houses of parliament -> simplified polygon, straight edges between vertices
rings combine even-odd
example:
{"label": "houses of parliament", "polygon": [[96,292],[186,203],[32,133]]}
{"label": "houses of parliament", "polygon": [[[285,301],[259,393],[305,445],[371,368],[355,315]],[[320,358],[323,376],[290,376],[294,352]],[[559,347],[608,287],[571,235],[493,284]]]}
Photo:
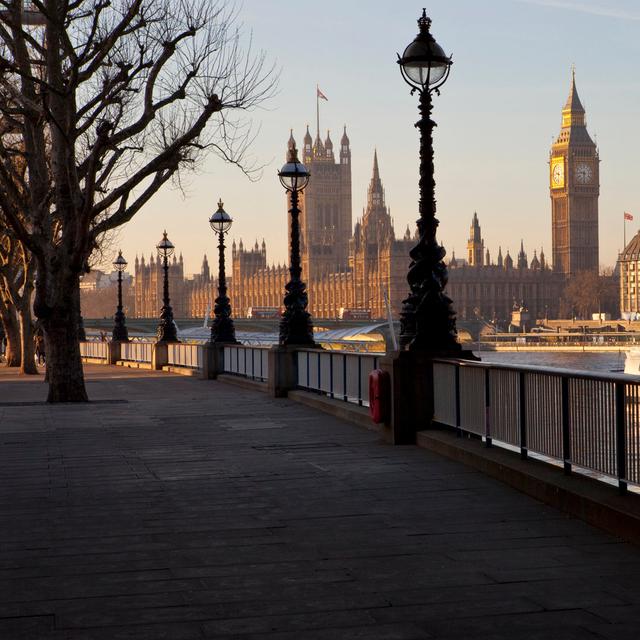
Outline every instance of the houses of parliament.
{"label": "houses of parliament", "polygon": [[[561,130],[552,145],[548,161],[552,220],[551,263],[541,248],[529,257],[522,242],[515,258],[499,249],[494,260],[485,244],[477,214],[473,213],[465,258],[450,257],[448,292],[460,319],[508,320],[514,305],[525,305],[533,318],[557,317],[566,279],[578,271],[598,270],[599,153],[587,130],[584,109],[577,92],[574,73],[562,117]],[[302,146],[302,160],[312,177],[302,196],[300,218],[303,277],[307,284],[310,313],[317,318],[338,318],[341,309],[369,310],[372,318],[385,318],[387,301],[395,318],[409,289],[406,280],[410,250],[417,238],[408,230],[398,239],[387,204],[376,151],[363,215],[352,225],[351,145],[345,127],[337,152],[329,134],[323,142],[318,131],[314,141],[307,127]],[[232,267],[228,285],[234,316],[246,317],[252,307],[281,307],[285,284],[290,280],[287,266],[268,264],[266,244],[245,246],[241,240],[232,244]],[[172,303],[176,317],[203,317],[216,295],[216,285],[205,256],[200,274],[185,280],[181,257],[171,267]],[[161,304],[162,276],[159,261],[152,258],[146,264],[143,259],[135,263],[135,316],[157,317]],[[296,145],[292,132],[287,146]]]}

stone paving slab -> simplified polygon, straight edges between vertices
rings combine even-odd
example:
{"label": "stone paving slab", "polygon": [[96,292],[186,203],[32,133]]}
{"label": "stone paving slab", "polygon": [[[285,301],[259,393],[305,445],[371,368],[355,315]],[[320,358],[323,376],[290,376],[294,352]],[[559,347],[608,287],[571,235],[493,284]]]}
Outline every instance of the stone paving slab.
{"label": "stone paving slab", "polygon": [[383,640],[456,639],[506,640],[637,639],[640,614],[640,550],[523,495],[474,470],[415,447],[391,447],[373,433],[289,400],[275,400],[250,389],[157,372],[87,365],[88,387],[93,402],[86,405],[45,405],[46,389],[41,377],[23,378],[0,367],[0,638],[74,640],[154,639]]}

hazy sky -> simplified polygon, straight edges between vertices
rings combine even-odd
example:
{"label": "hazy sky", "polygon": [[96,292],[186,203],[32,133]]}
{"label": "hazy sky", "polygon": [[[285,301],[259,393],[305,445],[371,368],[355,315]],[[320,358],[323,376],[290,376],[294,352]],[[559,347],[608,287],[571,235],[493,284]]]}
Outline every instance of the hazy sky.
{"label": "hazy sky", "polygon": [[[627,224],[627,240],[640,228],[640,2],[633,0],[438,0],[427,3],[434,37],[455,59],[451,74],[434,105],[438,215],[441,222],[438,236],[448,250],[464,256],[472,213],[477,210],[486,243],[494,259],[499,245],[515,254],[523,237],[530,258],[541,245],[551,257],[551,220],[547,165],[550,145],[560,128],[561,110],[569,90],[571,65],[575,63],[577,87],[587,113],[588,128],[600,148],[600,264],[612,265],[622,244],[622,215],[625,210],[635,213],[635,221]],[[208,219],[220,197],[235,221],[228,240],[242,238],[246,244],[266,238],[269,262],[287,262],[285,198],[275,172],[282,165],[290,127],[300,145],[307,122],[315,129],[315,87],[317,82],[329,100],[321,104],[322,139],[329,128],[336,147],[345,123],[352,144],[353,222],[362,215],[375,147],[378,151],[381,175],[398,236],[417,218],[418,136],[413,124],[417,119],[417,101],[400,77],[395,57],[415,36],[422,3],[405,0],[327,0],[293,5],[283,0],[244,0],[240,12],[247,34],[281,70],[278,95],[250,117],[261,129],[252,151],[258,161],[268,163],[260,180],[251,184],[240,171],[212,157],[189,182],[187,195],[165,188],[120,233],[117,241],[132,266],[135,254],[148,256],[166,228],[178,251],[184,254],[186,273],[199,271],[204,252],[213,267],[216,249]]]}

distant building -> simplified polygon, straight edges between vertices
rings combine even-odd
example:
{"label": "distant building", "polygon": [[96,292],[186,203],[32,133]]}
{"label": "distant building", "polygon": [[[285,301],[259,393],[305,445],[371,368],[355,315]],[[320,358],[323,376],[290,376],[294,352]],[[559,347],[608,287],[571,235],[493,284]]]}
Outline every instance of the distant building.
{"label": "distant building", "polygon": [[[204,317],[208,307],[212,308],[217,294],[217,281],[211,277],[207,256],[204,256],[200,274],[196,274],[189,279],[185,279],[183,257],[181,253],[178,259],[175,254],[169,266],[170,296],[171,304],[175,318],[196,317]],[[134,312],[134,317],[158,317],[162,306],[164,273],[161,259],[152,255],[146,262],[144,257],[135,259]]]}
{"label": "distant building", "polygon": [[486,249],[477,213],[474,213],[471,223],[470,234],[468,242],[468,261],[461,261],[453,255],[448,265],[449,275],[447,293],[453,299],[458,318],[465,320],[470,319],[498,320],[504,322],[510,320],[514,306],[526,305],[531,318],[558,317],[565,280],[564,274],[554,272],[547,262],[543,248],[538,256],[536,249],[530,263],[522,240],[515,264],[508,249],[504,257],[500,246],[495,263],[491,260],[490,251]]}
{"label": "distant building", "polygon": [[[88,273],[83,275],[80,279],[80,291],[94,291],[108,288],[117,284],[117,272],[106,273],[99,270],[93,269]],[[127,273],[123,273],[123,283],[127,285],[130,281],[132,276]]]}
{"label": "distant building", "polygon": [[621,318],[635,320],[640,319],[640,231],[631,239],[620,256],[618,261],[620,292],[620,304]]}
{"label": "distant building", "polygon": [[[395,316],[399,315],[402,301],[408,292],[406,277],[412,240],[409,232],[401,239],[396,238],[393,222],[386,204],[379,168],[377,152],[374,152],[372,176],[368,189],[366,206],[352,233],[351,202],[351,159],[350,142],[345,129],[340,142],[339,163],[335,158],[329,133],[323,143],[318,134],[314,143],[307,128],[303,143],[303,162],[313,176],[301,197],[301,248],[302,276],[307,285],[310,313],[318,318],[339,318],[344,309],[370,311],[373,318],[386,317],[385,295]],[[246,316],[251,307],[281,307],[285,284],[290,280],[287,266],[267,266],[266,244],[246,249],[241,241],[232,245],[233,279],[230,294],[235,316]],[[287,146],[295,145],[292,134]]]}
{"label": "distant building", "polygon": [[[450,257],[448,291],[459,319],[510,320],[514,304],[527,308],[532,320],[559,316],[566,279],[579,271],[598,269],[598,233],[599,159],[597,150],[586,129],[585,114],[572,76],[569,96],[563,109],[561,132],[552,145],[549,164],[552,213],[552,265],[548,262],[542,249],[529,260],[522,240],[516,258],[499,248],[494,261],[484,241],[477,212],[473,214],[465,259]],[[365,209],[352,228],[351,147],[346,127],[342,134],[337,158],[329,132],[323,142],[318,131],[314,141],[307,127],[302,146],[302,159],[312,177],[301,197],[300,214],[302,278],[307,285],[310,312],[316,318],[338,318],[344,310],[370,312],[373,319],[386,318],[387,301],[394,317],[399,317],[403,299],[408,295],[407,272],[411,260],[409,253],[417,238],[408,228],[402,238],[397,238],[380,176],[377,151],[374,156]],[[234,316],[245,317],[255,308],[281,309],[289,271],[286,265],[268,265],[266,242],[246,247],[242,240],[232,243],[229,290]],[[200,275],[185,280],[182,259],[174,258],[171,267],[171,299],[176,317],[202,316],[217,294],[205,257]],[[160,259],[152,257],[148,263],[136,260],[136,316],[158,316],[162,302],[162,275]],[[296,145],[291,132],[287,147]]]}

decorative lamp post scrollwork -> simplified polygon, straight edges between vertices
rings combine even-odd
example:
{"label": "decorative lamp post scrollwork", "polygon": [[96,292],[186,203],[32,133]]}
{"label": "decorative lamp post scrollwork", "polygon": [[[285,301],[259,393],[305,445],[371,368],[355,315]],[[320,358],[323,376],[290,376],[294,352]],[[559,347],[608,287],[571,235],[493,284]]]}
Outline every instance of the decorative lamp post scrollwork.
{"label": "decorative lamp post scrollwork", "polygon": [[298,206],[299,194],[307,185],[311,174],[298,159],[296,147],[293,143],[288,152],[287,161],[278,174],[281,183],[289,195],[290,205],[289,211],[291,224],[290,229],[290,262],[289,267],[290,279],[285,288],[284,304],[285,310],[280,321],[279,344],[283,346],[294,345],[312,347],[317,347],[313,337],[313,327],[310,315],[307,310],[308,300],[305,282],[301,280],[300,231],[299,218],[300,210]]}
{"label": "decorative lamp post scrollwork", "polygon": [[126,325],[126,319],[123,311],[122,296],[122,275],[128,264],[124,258],[120,250],[117,257],[112,264],[118,273],[118,300],[117,309],[114,318],[114,326],[111,339],[115,342],[129,342],[128,331]]}
{"label": "decorative lamp post scrollwork", "polygon": [[177,329],[174,320],[172,308],[170,304],[168,270],[169,272],[169,257],[174,254],[175,247],[168,238],[166,229],[163,234],[163,237],[156,247],[159,255],[163,262],[164,277],[163,290],[163,305],[161,311],[160,320],[157,330],[158,343],[172,343],[179,342],[177,335]]}
{"label": "decorative lamp post scrollwork", "polygon": [[418,92],[420,97],[419,105],[420,119],[415,125],[420,131],[420,144],[419,217],[417,224],[419,239],[417,244],[410,252],[411,261],[407,276],[410,292],[402,305],[400,340],[401,349],[441,354],[455,355],[461,353],[461,346],[457,341],[455,314],[451,300],[444,292],[447,282],[447,270],[444,262],[445,250],[436,240],[437,227],[434,170],[433,130],[436,125],[432,118],[432,94],[437,93],[449,76],[452,60],[437,43],[430,32],[431,21],[423,8],[422,16],[418,19],[419,33],[397,59],[403,79],[412,87],[411,93]]}
{"label": "decorative lamp post scrollwork", "polygon": [[224,209],[221,198],[218,203],[218,208],[209,219],[210,226],[214,232],[218,234],[219,263],[218,284],[218,296],[215,301],[214,314],[214,319],[212,323],[210,342],[215,343],[237,343],[234,324],[231,315],[232,311],[227,292],[225,268],[225,250],[224,237],[231,227],[233,221],[231,217]]}

